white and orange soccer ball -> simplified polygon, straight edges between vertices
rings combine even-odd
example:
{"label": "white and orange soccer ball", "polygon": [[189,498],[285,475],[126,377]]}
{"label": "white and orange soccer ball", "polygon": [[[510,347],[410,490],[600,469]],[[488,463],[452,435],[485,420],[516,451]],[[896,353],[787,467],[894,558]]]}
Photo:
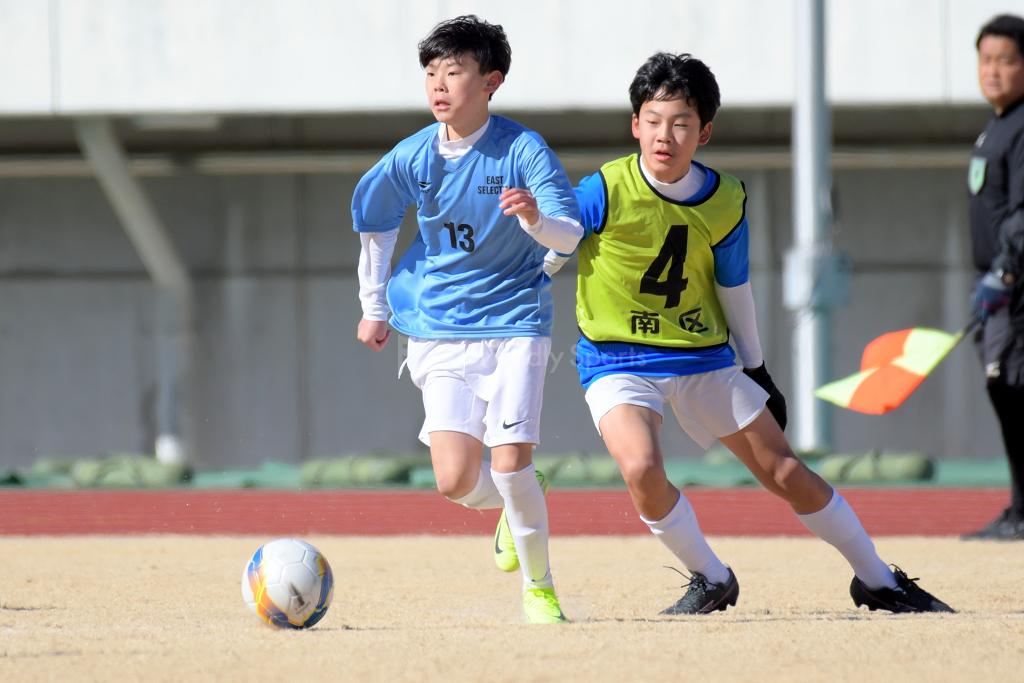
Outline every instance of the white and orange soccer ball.
{"label": "white and orange soccer ball", "polygon": [[284,538],[268,542],[257,549],[243,571],[241,582],[242,595],[246,603],[259,617],[272,626],[288,629],[307,629],[321,620],[331,603],[333,591],[333,573],[325,557],[313,545],[297,539]]}

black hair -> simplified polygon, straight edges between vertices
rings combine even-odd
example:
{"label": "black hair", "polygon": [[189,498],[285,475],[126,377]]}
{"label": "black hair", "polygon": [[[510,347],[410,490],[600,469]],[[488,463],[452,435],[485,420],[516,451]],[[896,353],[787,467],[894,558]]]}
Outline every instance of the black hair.
{"label": "black hair", "polygon": [[999,36],[1011,39],[1016,43],[1019,54],[1024,58],[1024,19],[1017,15],[1003,14],[993,18],[981,28],[976,41],[976,49],[980,48],[980,44],[983,38],[990,35]]}
{"label": "black hair", "polygon": [[651,56],[638,70],[628,90],[634,115],[639,115],[641,106],[648,101],[673,99],[680,96],[697,110],[702,127],[712,121],[720,105],[720,91],[715,77],[705,63],[687,53],[677,54],[659,52]]}
{"label": "black hair", "polygon": [[501,25],[491,24],[473,15],[463,15],[437,24],[428,36],[418,44],[420,67],[425,67],[432,61],[439,58],[457,57],[462,54],[469,54],[477,61],[482,75],[496,70],[506,76],[509,70],[511,59],[511,50],[505,33]]}

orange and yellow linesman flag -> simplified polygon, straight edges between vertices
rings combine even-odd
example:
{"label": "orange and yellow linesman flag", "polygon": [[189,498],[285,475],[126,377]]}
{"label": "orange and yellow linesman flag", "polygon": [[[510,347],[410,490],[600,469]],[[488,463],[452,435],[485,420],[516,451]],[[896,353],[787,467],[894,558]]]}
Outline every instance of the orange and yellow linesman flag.
{"label": "orange and yellow linesman flag", "polygon": [[815,396],[845,408],[867,414],[884,414],[900,406],[928,375],[957,345],[973,326],[974,322],[955,334],[928,328],[913,328],[883,334],[869,343],[863,353],[860,372],[843,379],[826,384],[815,391]]}

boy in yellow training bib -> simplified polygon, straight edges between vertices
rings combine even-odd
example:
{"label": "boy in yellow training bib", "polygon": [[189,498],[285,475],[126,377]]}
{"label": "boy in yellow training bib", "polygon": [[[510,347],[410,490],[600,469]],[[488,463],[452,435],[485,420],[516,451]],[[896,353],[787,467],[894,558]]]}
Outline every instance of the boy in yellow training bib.
{"label": "boy in yellow training bib", "polygon": [[[845,499],[797,458],[783,435],[786,419],[785,401],[766,371],[757,332],[754,305],[748,275],[748,231],[745,188],[737,179],[693,161],[696,149],[709,141],[720,100],[718,84],[706,64],[688,55],[656,54],[640,67],[631,85],[632,131],[641,152],[605,164],[576,188],[585,235],[578,248],[577,318],[581,333],[577,348],[577,365],[594,422],[620,468],[638,513],[654,534],[692,573],[686,594],[661,614],[708,614],[736,604],[740,588],[734,572],[712,552],[684,495],[666,477],[658,436],[667,401],[683,429],[704,449],[719,441],[731,450],[765,487],[788,502],[809,530],[838,549],[855,571],[850,590],[856,605],[896,612],[952,612],[950,607],[924,590],[898,568],[894,572],[876,554],[874,545]],[[548,273],[556,272],[566,257],[551,251],[545,261]]]}

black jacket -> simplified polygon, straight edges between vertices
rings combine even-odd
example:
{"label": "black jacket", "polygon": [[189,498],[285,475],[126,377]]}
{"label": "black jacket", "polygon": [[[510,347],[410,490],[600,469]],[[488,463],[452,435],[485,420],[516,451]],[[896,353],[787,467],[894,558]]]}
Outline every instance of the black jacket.
{"label": "black jacket", "polygon": [[1016,282],[1009,306],[990,317],[976,333],[978,350],[989,381],[1024,387],[1024,99],[1007,108],[1001,115],[994,115],[975,143],[968,172],[969,207],[973,262],[979,274],[992,270],[1013,274]]}
{"label": "black jacket", "polygon": [[994,115],[975,143],[968,172],[969,206],[973,262],[978,271],[1001,270],[1013,274],[1019,281],[1024,273],[1024,99],[1009,107],[1000,115]]}

